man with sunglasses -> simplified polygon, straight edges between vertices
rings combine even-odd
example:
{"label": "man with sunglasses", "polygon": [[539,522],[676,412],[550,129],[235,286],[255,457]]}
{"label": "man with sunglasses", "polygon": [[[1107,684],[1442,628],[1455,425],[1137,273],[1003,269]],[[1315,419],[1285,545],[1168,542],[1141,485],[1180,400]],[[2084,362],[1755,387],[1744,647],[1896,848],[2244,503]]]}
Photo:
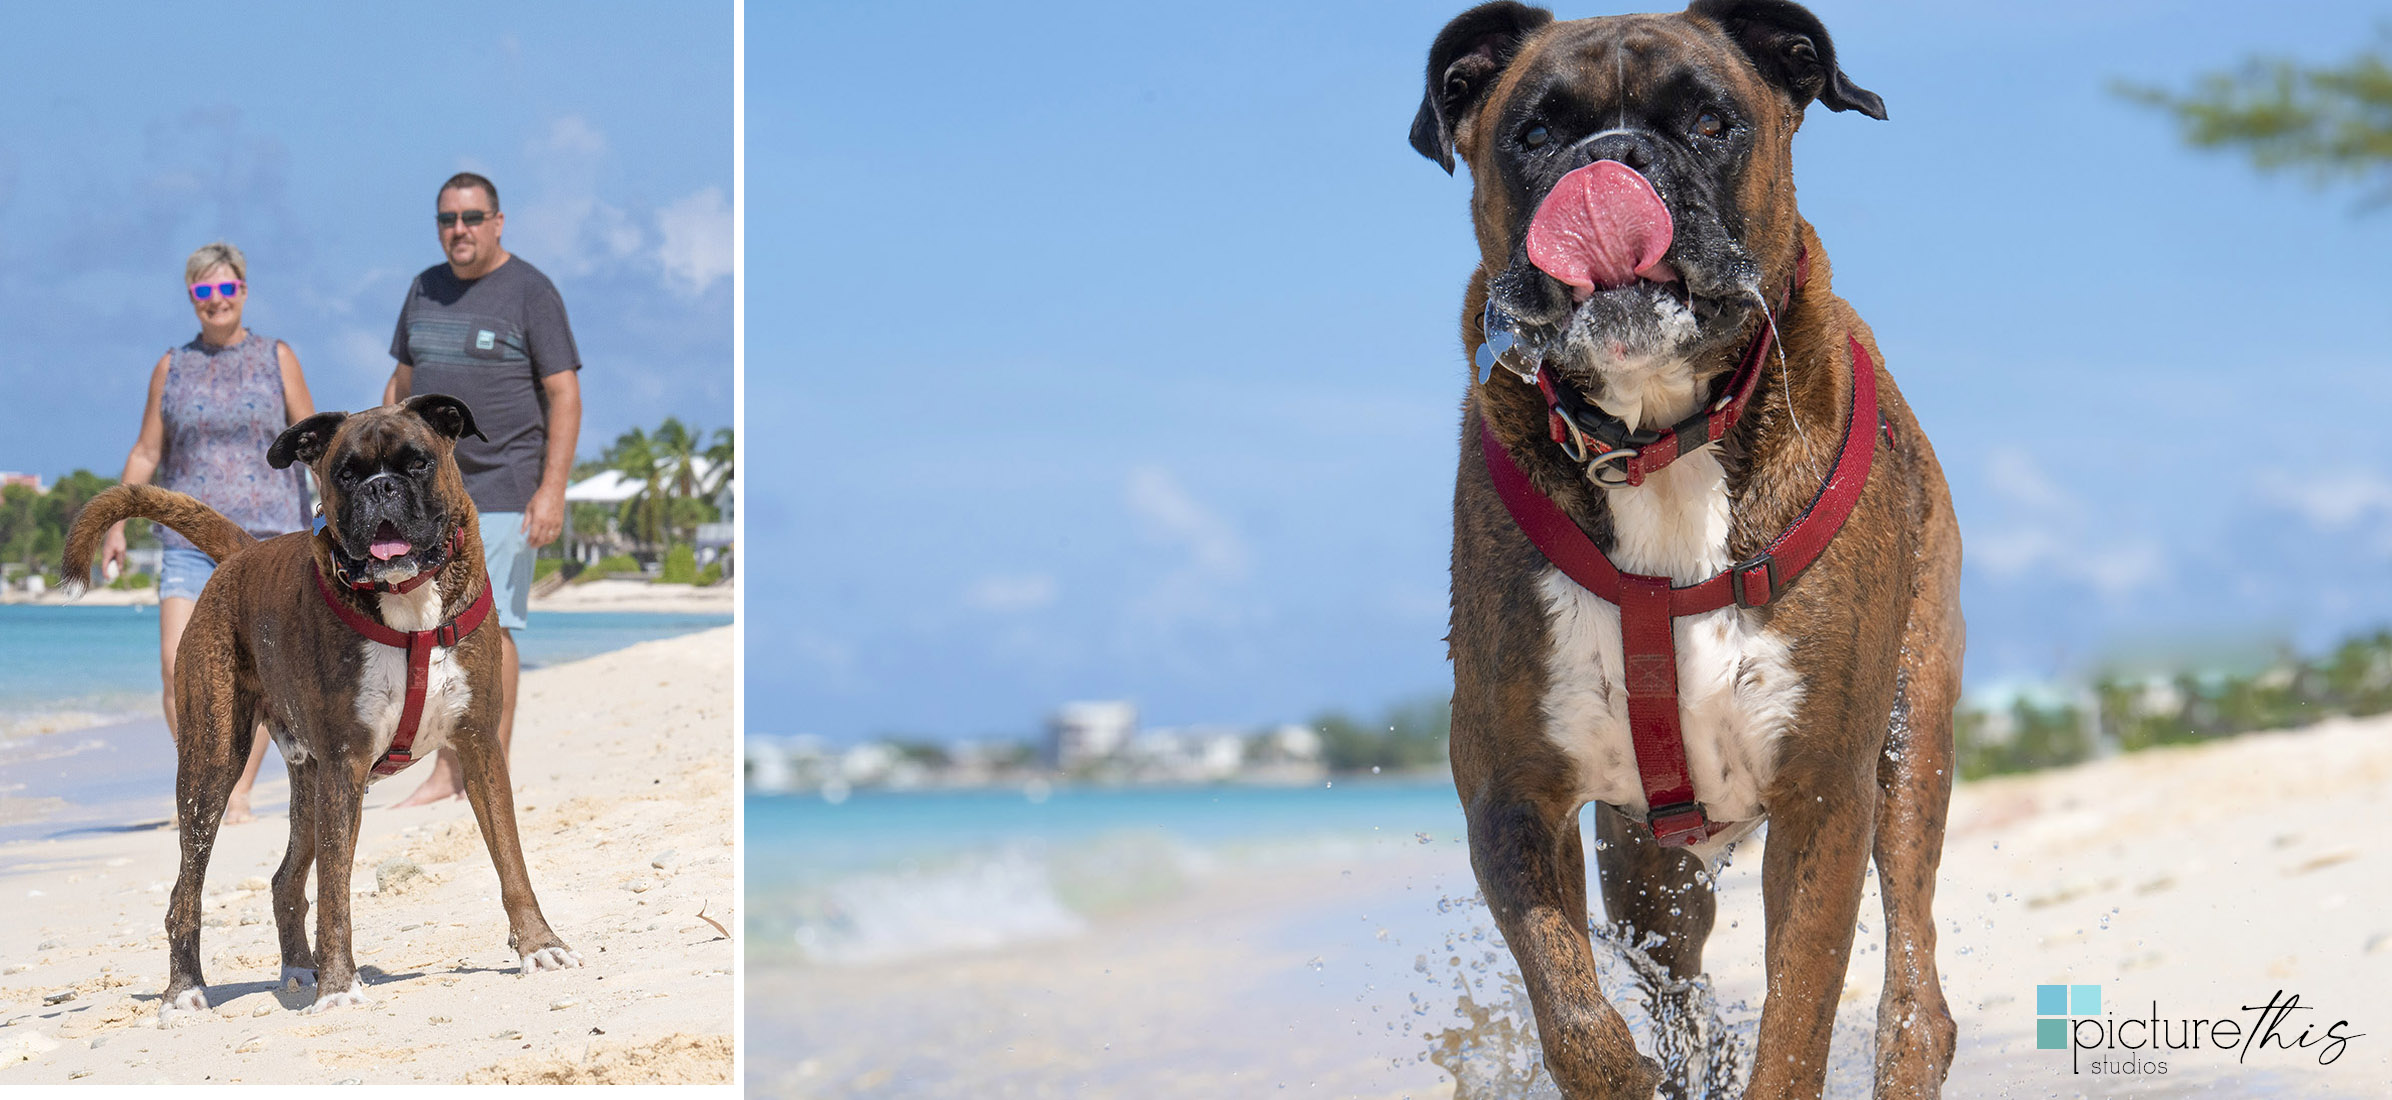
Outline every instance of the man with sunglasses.
{"label": "man with sunglasses", "polygon": [[[462,399],[486,440],[467,435],[456,442],[455,457],[477,510],[502,641],[500,745],[510,746],[520,660],[510,632],[526,628],[535,551],[561,534],[566,507],[564,498],[580,427],[579,359],[560,294],[546,276],[501,245],[504,218],[492,181],[470,171],[450,177],[437,193],[436,230],[447,259],[416,276],[402,308],[391,350],[396,363],[383,400],[391,404],[418,393],[443,393]],[[396,806],[410,806],[456,797],[464,790],[452,753],[443,749],[423,785]]]}

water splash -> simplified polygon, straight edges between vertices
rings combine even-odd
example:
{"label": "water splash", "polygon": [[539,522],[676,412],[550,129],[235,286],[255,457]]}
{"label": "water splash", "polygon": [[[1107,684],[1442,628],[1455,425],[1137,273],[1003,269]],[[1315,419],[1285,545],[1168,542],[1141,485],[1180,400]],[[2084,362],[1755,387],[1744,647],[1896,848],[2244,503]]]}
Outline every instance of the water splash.
{"label": "water splash", "polygon": [[[1411,1014],[1428,1018],[1436,1005],[1450,999],[1455,1026],[1427,1033],[1421,1059],[1433,1063],[1455,1079],[1454,1100],[1558,1100],[1559,1090],[1544,1070],[1532,1007],[1516,967],[1497,934],[1479,925],[1447,933],[1443,951],[1417,956],[1413,969],[1431,988],[1430,996],[1412,995]],[[1738,1097],[1750,1072],[1750,1053],[1758,1025],[1758,1012],[1741,1002],[1721,1007],[1707,977],[1677,980],[1648,952],[1661,941],[1655,936],[1633,944],[1619,928],[1598,924],[1591,929],[1600,983],[1627,1021],[1639,1048],[1662,1065],[1665,1082],[1659,1096],[1678,1100]],[[1483,898],[1440,898],[1441,913],[1484,907]]]}

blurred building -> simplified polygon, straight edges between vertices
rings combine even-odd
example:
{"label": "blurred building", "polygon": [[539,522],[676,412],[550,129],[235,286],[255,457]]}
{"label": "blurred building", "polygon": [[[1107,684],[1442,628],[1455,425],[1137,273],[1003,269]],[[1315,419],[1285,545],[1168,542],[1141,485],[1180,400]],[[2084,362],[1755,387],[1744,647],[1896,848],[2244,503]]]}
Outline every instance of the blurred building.
{"label": "blurred building", "polygon": [[1066,771],[1107,759],[1124,750],[1136,734],[1137,712],[1134,702],[1118,701],[1073,701],[1058,708],[1049,722],[1048,760],[1057,768]]}

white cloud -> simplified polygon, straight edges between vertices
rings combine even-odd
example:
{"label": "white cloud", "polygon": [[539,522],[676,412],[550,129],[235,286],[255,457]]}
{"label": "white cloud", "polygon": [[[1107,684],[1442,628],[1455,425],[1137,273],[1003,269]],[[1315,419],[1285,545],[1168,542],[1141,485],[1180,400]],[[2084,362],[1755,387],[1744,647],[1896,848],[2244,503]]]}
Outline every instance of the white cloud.
{"label": "white cloud", "polygon": [[966,593],[966,604],[976,609],[1000,613],[1015,613],[1035,610],[1051,605],[1057,597],[1058,585],[1054,577],[1046,574],[988,575],[973,583]]}
{"label": "white cloud", "polygon": [[[599,197],[597,180],[610,148],[604,133],[578,114],[557,119],[546,133],[529,144],[530,161],[539,167],[530,198],[520,204],[508,203],[507,248],[524,254],[542,269],[565,275],[584,275],[641,251],[646,237],[634,217]],[[498,181],[503,195],[506,181]]]}
{"label": "white cloud", "polygon": [[1125,503],[1149,540],[1180,552],[1183,559],[1133,602],[1133,612],[1152,623],[1167,625],[1187,621],[1230,623],[1242,617],[1229,598],[1229,590],[1248,576],[1252,557],[1247,544],[1229,522],[1194,499],[1169,472],[1157,467],[1143,466],[1132,470],[1125,484]]}
{"label": "white cloud", "polygon": [[2323,531],[2345,531],[2371,515],[2392,516],[2392,481],[2369,469],[2295,475],[2278,469],[2262,475],[2255,485],[2262,499],[2292,511]]}
{"label": "white cloud", "polygon": [[1131,471],[1126,487],[1126,501],[1152,539],[1177,544],[1188,551],[1192,564],[1206,573],[1226,578],[1243,577],[1248,566],[1248,551],[1243,541],[1227,521],[1196,502],[1165,469],[1143,465]]}
{"label": "white cloud", "polygon": [[2027,451],[2004,446],[1995,450],[1990,459],[1987,477],[1990,487],[2004,499],[2028,508],[2050,512],[2078,512],[2081,504],[2048,478]]}
{"label": "white cloud", "polygon": [[2082,498],[2050,477],[2029,451],[2004,446],[1990,454],[1985,478],[1994,495],[2007,505],[2005,518],[1993,523],[1971,522],[1963,553],[1995,576],[2014,577],[2036,574],[2077,584],[2114,603],[2165,579],[2170,567],[2160,542],[2111,525]]}
{"label": "white cloud", "polygon": [[710,186],[675,201],[657,212],[655,216],[660,242],[654,252],[668,284],[693,296],[703,293],[716,282],[731,275],[733,263],[733,225],[730,204],[721,188]]}

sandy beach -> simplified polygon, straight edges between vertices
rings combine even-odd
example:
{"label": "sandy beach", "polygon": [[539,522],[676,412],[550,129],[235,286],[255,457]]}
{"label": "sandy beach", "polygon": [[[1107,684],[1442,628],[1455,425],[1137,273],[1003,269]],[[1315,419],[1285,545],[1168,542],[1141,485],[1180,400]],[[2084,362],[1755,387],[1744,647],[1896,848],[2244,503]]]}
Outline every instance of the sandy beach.
{"label": "sandy beach", "polygon": [[[2392,831],[2392,718],[2116,757],[2061,771],[1963,784],[1955,798],[1938,902],[1939,962],[1961,1036],[1947,1097],[2206,1096],[2382,1097],[2392,1071],[2392,868],[2374,841]],[[1449,830],[1399,834],[1333,857],[1215,872],[1173,899],[1090,921],[1084,930],[1011,946],[871,964],[754,966],[749,983],[750,1089],[784,1098],[985,1096],[1175,1098],[1293,1094],[1339,1097],[1554,1097],[1550,1083],[1533,1074],[1534,1027],[1468,872],[1456,812]],[[2251,1019],[2279,991],[2301,998],[2281,1037],[2347,1020],[2352,1039],[2331,1066],[2318,1064],[2322,1048],[2166,1051],[2167,1071],[2095,1077],[2071,1067],[2071,1051],[2036,1049],[2037,984],[2101,985],[2110,1015]],[[1707,953],[1724,1031],[1749,1043],[1761,998],[1760,852],[1745,850],[1722,875],[1719,923]],[[1885,961],[1878,902],[1871,884],[1838,1014],[1829,1096],[1868,1096],[1875,1007]],[[1605,985],[1645,1036],[1618,954],[1605,952]]]}
{"label": "sandy beach", "polygon": [[578,584],[569,583],[547,595],[534,597],[530,604],[533,611],[604,611],[732,614],[735,608],[736,586],[732,583],[703,586],[658,583],[624,579],[607,579]]}
{"label": "sandy beach", "polygon": [[0,890],[11,916],[0,928],[0,1083],[728,1083],[732,1077],[733,943],[699,914],[736,929],[731,630],[722,627],[524,673],[513,757],[517,806],[532,880],[548,919],[586,961],[581,969],[517,977],[489,858],[463,800],[406,810],[384,809],[422,781],[420,767],[369,789],[353,884],[356,953],[372,1004],[304,1015],[312,994],[282,990],[266,885],[287,840],[286,790],[260,784],[257,823],[224,827],[209,871],[201,946],[213,1009],[160,1028],[156,1009],[166,970],[163,913],[178,859],[167,790],[156,792],[154,812],[118,825],[0,846]]}

